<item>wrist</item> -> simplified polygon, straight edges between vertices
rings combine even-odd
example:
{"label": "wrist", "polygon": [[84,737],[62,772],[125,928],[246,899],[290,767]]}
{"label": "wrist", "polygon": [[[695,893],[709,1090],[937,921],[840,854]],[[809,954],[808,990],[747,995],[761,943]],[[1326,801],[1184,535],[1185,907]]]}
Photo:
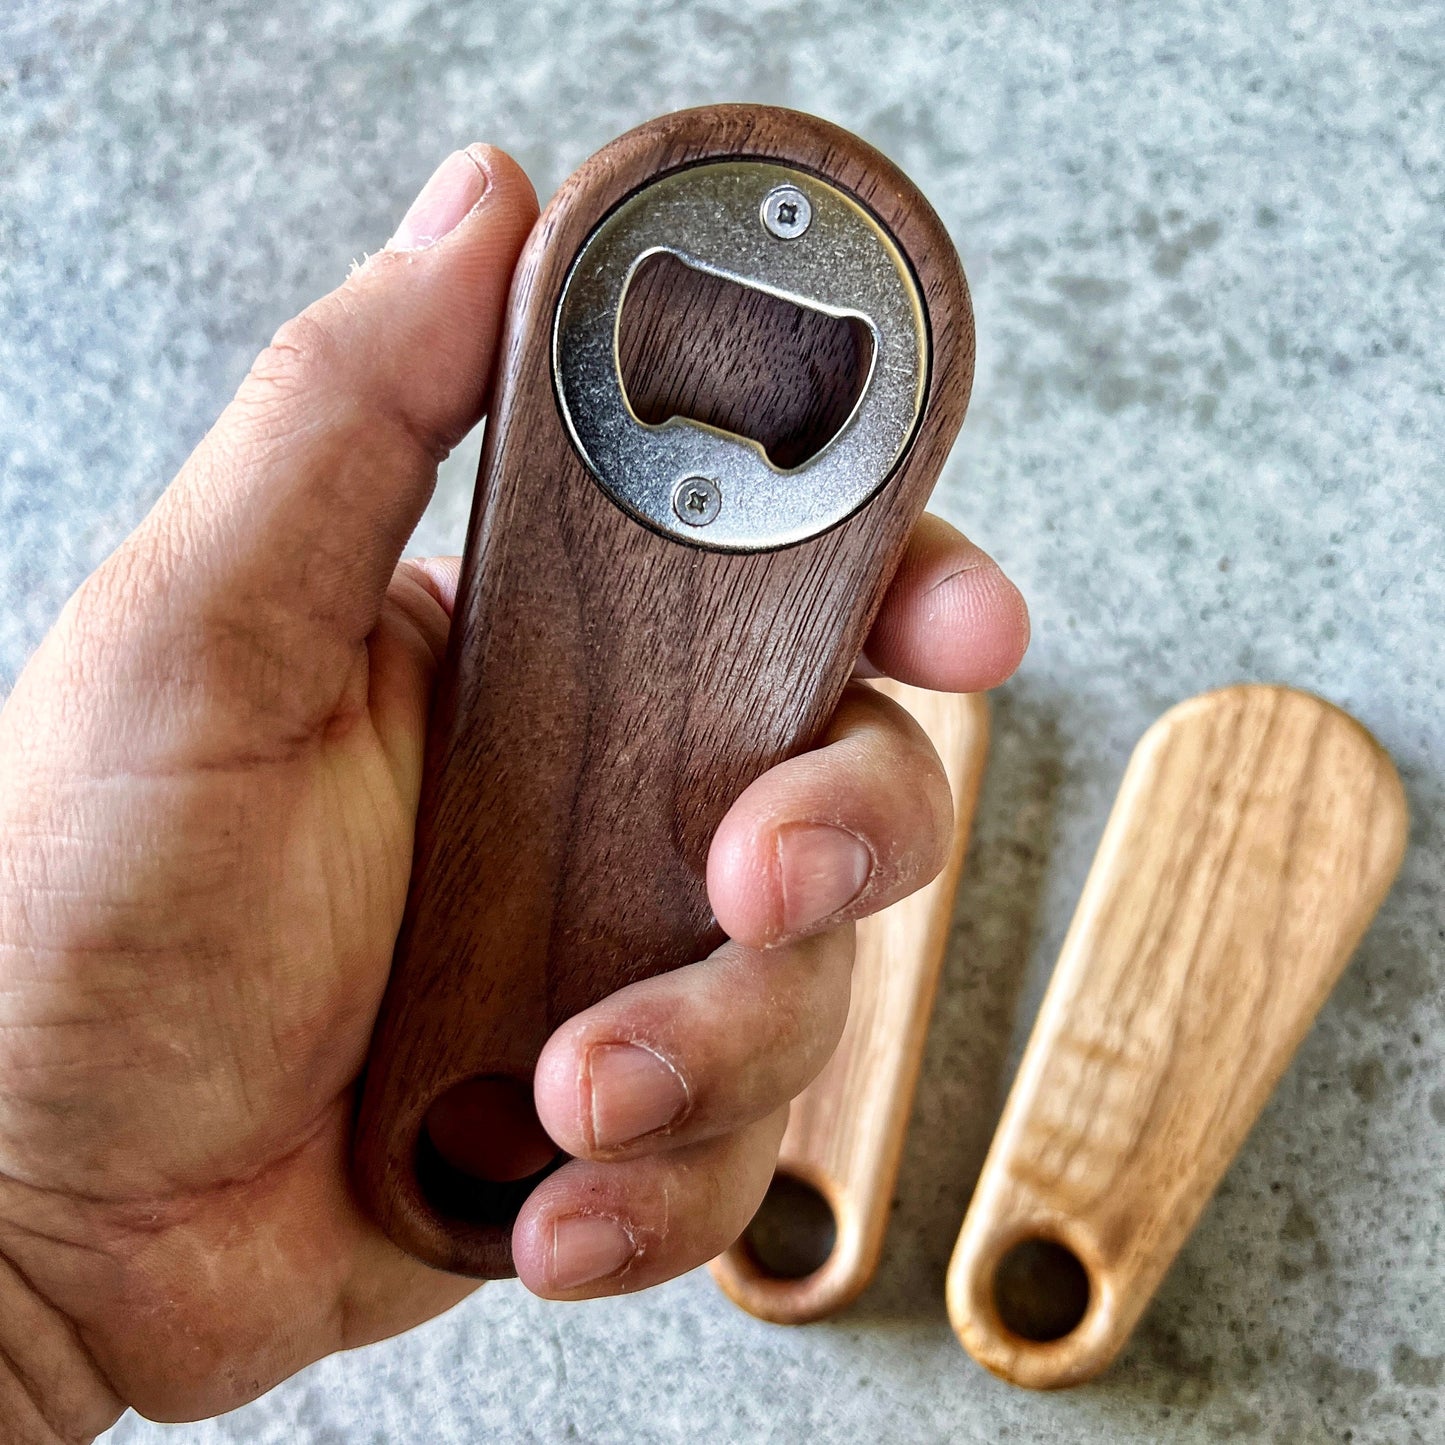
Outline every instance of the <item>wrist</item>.
{"label": "wrist", "polygon": [[113,1424],[125,1408],[90,1355],[72,1321],[33,1290],[19,1270],[0,1253],[0,1445],[85,1445]]}

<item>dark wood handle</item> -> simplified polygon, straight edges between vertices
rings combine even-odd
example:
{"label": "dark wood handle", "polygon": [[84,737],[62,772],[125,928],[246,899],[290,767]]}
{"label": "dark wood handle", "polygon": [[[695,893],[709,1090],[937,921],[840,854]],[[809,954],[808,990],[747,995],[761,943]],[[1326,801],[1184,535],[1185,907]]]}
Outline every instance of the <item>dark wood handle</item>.
{"label": "dark wood handle", "polygon": [[[664,116],[611,143],[568,180],[537,223],[514,280],[447,659],[435,699],[409,902],[367,1069],[356,1133],[354,1179],[363,1203],[401,1247],[437,1267],[487,1278],[511,1275],[510,1225],[537,1178],[490,1185],[447,1168],[423,1128],[429,1107],[452,1086],[481,1075],[529,1082],[537,1055],[554,1027],[622,986],[703,957],[721,941],[703,886],[708,843],[727,806],[764,770],[810,744],[831,714],[965,411],[973,368],[973,325],[965,281],[946,231],[898,169],[851,135],[812,117],[761,107],[727,105]],[[889,480],[862,509],[832,530],[780,551],[726,553],[691,547],[636,522],[605,495],[573,447],[552,389],[551,324],[571,261],[601,217],[653,176],[723,157],[766,160],[813,174],[855,198],[884,225],[913,269],[922,294],[931,350],[921,421]],[[685,387],[638,359],[647,339],[626,335],[619,344],[655,409],[686,404],[692,417],[736,419],[724,393],[738,372],[721,351],[708,367],[689,355]],[[649,335],[698,335],[697,345],[724,349],[749,334],[748,316],[690,330],[657,317],[637,323]],[[755,311],[701,277],[690,305]],[[789,446],[807,431],[795,393],[781,403]],[[839,408],[827,377],[814,383],[823,407]],[[651,287],[675,305],[678,285]],[[829,354],[857,356],[846,337]]]}

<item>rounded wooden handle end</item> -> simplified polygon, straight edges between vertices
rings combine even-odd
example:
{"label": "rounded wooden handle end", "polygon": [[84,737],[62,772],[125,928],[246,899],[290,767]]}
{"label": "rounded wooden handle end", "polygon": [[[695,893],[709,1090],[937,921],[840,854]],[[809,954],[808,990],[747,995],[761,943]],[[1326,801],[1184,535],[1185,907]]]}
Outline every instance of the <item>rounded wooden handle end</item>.
{"label": "rounded wooden handle end", "polygon": [[1107,1368],[1129,1337],[1135,1320],[1125,1317],[1121,1300],[1095,1250],[1068,1221],[1058,1218],[1032,1220],[1024,1215],[1004,1219],[1002,1228],[971,1214],[959,1239],[948,1271],[946,1293],[950,1321],[962,1345],[977,1362],[1010,1384],[1033,1389],[1055,1389],[1084,1383]]}
{"label": "rounded wooden handle end", "polygon": [[735,1304],[757,1318],[774,1324],[795,1325],[814,1322],[843,1310],[863,1292],[875,1272],[878,1256],[861,1218],[837,1183],[817,1171],[780,1168],[761,1210],[745,1234],[709,1266],[716,1283]]}
{"label": "rounded wooden handle end", "polygon": [[1315,696],[1282,686],[1237,685],[1181,703],[1148,729],[1130,763],[960,1233],[948,1276],[949,1316],[964,1347],[995,1375],[1032,1389],[1076,1385],[1104,1369],[1121,1350],[1392,884],[1405,847],[1409,815],[1390,757],[1357,721]]}

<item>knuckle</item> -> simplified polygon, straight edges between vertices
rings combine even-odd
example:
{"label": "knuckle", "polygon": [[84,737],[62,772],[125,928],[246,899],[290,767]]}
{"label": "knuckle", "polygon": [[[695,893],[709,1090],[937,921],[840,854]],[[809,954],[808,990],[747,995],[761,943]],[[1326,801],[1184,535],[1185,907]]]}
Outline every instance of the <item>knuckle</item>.
{"label": "knuckle", "polygon": [[845,1026],[850,1004],[852,971],[856,933],[855,927],[850,921],[830,929],[811,940],[813,975],[795,1025],[796,1046],[808,1070],[808,1081],[824,1066],[834,1050]]}
{"label": "knuckle", "polygon": [[789,943],[768,954],[740,949],[727,991],[734,1017],[748,1019],[751,1026],[743,1028],[733,1058],[746,1064],[706,1076],[703,1092],[712,1092],[734,1110],[743,1099],[752,1113],[760,1105],[771,1112],[806,1086],[829,1060],[844,1029],[850,1000],[855,928],[849,921]]}
{"label": "knuckle", "polygon": [[312,308],[287,321],[277,330],[268,346],[257,356],[242,386],[238,400],[287,400],[308,394],[321,378],[333,371],[339,360],[339,347],[333,331]]}
{"label": "knuckle", "polygon": [[135,620],[155,585],[154,569],[144,555],[129,540],[82,582],[65,607],[54,633],[62,657],[81,673],[113,654],[120,640],[129,640]]}
{"label": "knuckle", "polygon": [[925,835],[931,847],[931,877],[942,865],[951,847],[955,826],[955,808],[952,790],[942,764],[930,746],[927,782],[919,790],[919,804],[924,816],[920,821],[920,832]]}
{"label": "knuckle", "polygon": [[[931,862],[934,873],[947,854],[954,828],[954,807],[951,786],[945,769],[931,740],[920,724],[901,707],[894,707],[891,724],[885,731],[879,776],[889,780],[887,795],[889,806],[907,810],[900,818],[904,835],[917,851],[923,864]],[[907,778],[909,787],[896,788],[896,779]]]}
{"label": "knuckle", "polygon": [[947,774],[929,737],[909,713],[890,701],[879,696],[880,709],[842,738],[837,762],[852,773],[857,821],[871,840],[881,861],[892,860],[901,874],[908,875],[930,868],[936,872],[947,852],[952,837],[954,816],[952,793]]}
{"label": "knuckle", "polygon": [[231,406],[245,421],[240,433],[249,442],[271,439],[288,440],[317,414],[326,417],[329,436],[359,442],[389,457],[406,458],[419,451],[438,463],[462,437],[429,418],[414,416],[394,391],[395,381],[378,368],[378,354],[358,337],[357,318],[344,291],[325,297],[283,324],[255,359]]}

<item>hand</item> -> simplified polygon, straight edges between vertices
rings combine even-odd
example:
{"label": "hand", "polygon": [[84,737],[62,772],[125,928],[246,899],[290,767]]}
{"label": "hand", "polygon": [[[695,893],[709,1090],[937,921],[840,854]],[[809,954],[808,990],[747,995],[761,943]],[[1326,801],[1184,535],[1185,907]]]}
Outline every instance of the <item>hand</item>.
{"label": "hand", "polygon": [[[474,1286],[405,1257],[357,1210],[346,1181],[353,1092],[382,992],[406,894],[430,687],[446,641],[456,561],[398,562],[447,451],[479,420],[513,263],[537,212],[529,182],[506,156],[480,145],[448,159],[385,250],[280,332],[154,510],[69,603],[0,713],[0,1415],[24,1441],[87,1438],[129,1405],[157,1419],[193,1418],[238,1406],[322,1355],[397,1333],[455,1304]],[[536,1075],[539,1117],[576,1160],[533,1195],[515,1230],[515,1258],[524,1283],[549,1298],[582,1298],[644,1287],[699,1265],[739,1235],[767,1187],[788,1105],[830,1055],[846,1014],[852,921],[921,886],[941,864],[951,821],[948,788],[925,737],[899,709],[857,685],[818,750],[782,765],[750,787],[723,823],[711,853],[708,890],[729,942],[710,959],[619,993],[557,1031]],[[997,567],[942,521],[920,525],[867,649],[874,666],[918,685],[967,691],[997,684],[1016,666],[1028,636],[1024,604]]]}

